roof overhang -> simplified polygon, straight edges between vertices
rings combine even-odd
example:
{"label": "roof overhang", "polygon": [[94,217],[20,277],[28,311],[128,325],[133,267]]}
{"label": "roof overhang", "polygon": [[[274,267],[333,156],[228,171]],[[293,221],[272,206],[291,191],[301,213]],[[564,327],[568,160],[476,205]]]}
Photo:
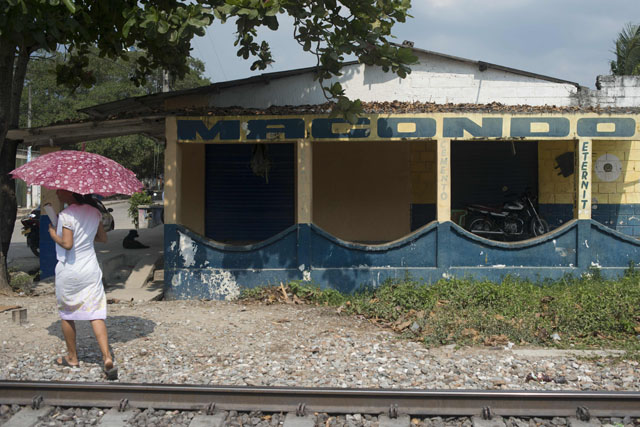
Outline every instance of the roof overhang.
{"label": "roof overhang", "polygon": [[164,140],[165,132],[165,116],[146,116],[144,117],[80,122],[47,126],[38,128],[9,130],[7,134],[8,139],[19,141],[28,146],[59,146],[106,138],[137,134],[143,134],[157,140]]}

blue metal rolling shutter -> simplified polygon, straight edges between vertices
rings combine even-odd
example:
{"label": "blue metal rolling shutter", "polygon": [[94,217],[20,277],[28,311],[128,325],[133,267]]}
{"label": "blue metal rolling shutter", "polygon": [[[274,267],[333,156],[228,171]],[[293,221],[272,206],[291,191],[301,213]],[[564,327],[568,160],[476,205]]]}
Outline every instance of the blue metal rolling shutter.
{"label": "blue metal rolling shutter", "polygon": [[229,144],[217,145],[206,146],[205,231],[206,236],[218,241],[249,242],[261,241],[274,235],[293,224],[295,220],[294,144],[269,144],[268,150],[271,166],[267,183],[265,178],[254,175],[251,169],[252,145]]}

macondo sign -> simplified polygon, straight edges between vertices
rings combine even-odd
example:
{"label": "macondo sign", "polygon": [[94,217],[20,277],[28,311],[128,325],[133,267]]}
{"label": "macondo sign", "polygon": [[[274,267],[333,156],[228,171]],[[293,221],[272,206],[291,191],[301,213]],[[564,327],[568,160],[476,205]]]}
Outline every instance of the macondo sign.
{"label": "macondo sign", "polygon": [[359,118],[357,124],[351,124],[342,119],[312,116],[293,117],[289,116],[197,117],[177,117],[177,141],[182,143],[285,142],[292,142],[300,139],[321,140],[402,140],[448,138],[459,139],[556,139],[570,138],[635,139],[637,132],[637,116],[582,116],[572,115],[564,117],[552,116],[491,116],[473,115],[469,117],[452,116],[441,113],[436,115],[367,115]]}

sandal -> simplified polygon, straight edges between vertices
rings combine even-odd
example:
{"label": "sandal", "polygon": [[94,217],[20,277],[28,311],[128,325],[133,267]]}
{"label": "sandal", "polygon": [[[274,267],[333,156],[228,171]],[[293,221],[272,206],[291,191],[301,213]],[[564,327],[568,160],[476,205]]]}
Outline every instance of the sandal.
{"label": "sandal", "polygon": [[60,357],[54,360],[53,363],[58,366],[64,367],[75,368],[79,368],[79,364],[71,364],[64,355]]}
{"label": "sandal", "polygon": [[103,368],[103,370],[107,380],[112,381],[117,379],[118,377],[118,368],[117,368],[112,361],[110,369],[105,365]]}

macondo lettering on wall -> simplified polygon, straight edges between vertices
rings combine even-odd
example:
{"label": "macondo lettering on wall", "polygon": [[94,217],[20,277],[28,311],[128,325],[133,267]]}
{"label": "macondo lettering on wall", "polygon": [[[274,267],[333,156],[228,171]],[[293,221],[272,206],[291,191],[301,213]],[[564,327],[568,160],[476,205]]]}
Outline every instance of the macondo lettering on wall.
{"label": "macondo lettering on wall", "polygon": [[340,118],[312,118],[308,117],[284,118],[277,117],[256,119],[246,118],[222,118],[217,120],[210,118],[191,118],[185,117],[177,119],[178,142],[208,142],[219,141],[230,142],[253,141],[294,141],[300,139],[322,140],[331,139],[363,140],[420,139],[439,137],[446,138],[520,138],[551,139],[580,137],[593,138],[615,138],[630,139],[636,137],[636,118],[626,117],[583,117],[572,120],[566,117],[483,117],[479,118],[455,117],[443,117],[439,126],[436,118],[422,116],[383,117],[373,116],[362,117],[353,125]]}

